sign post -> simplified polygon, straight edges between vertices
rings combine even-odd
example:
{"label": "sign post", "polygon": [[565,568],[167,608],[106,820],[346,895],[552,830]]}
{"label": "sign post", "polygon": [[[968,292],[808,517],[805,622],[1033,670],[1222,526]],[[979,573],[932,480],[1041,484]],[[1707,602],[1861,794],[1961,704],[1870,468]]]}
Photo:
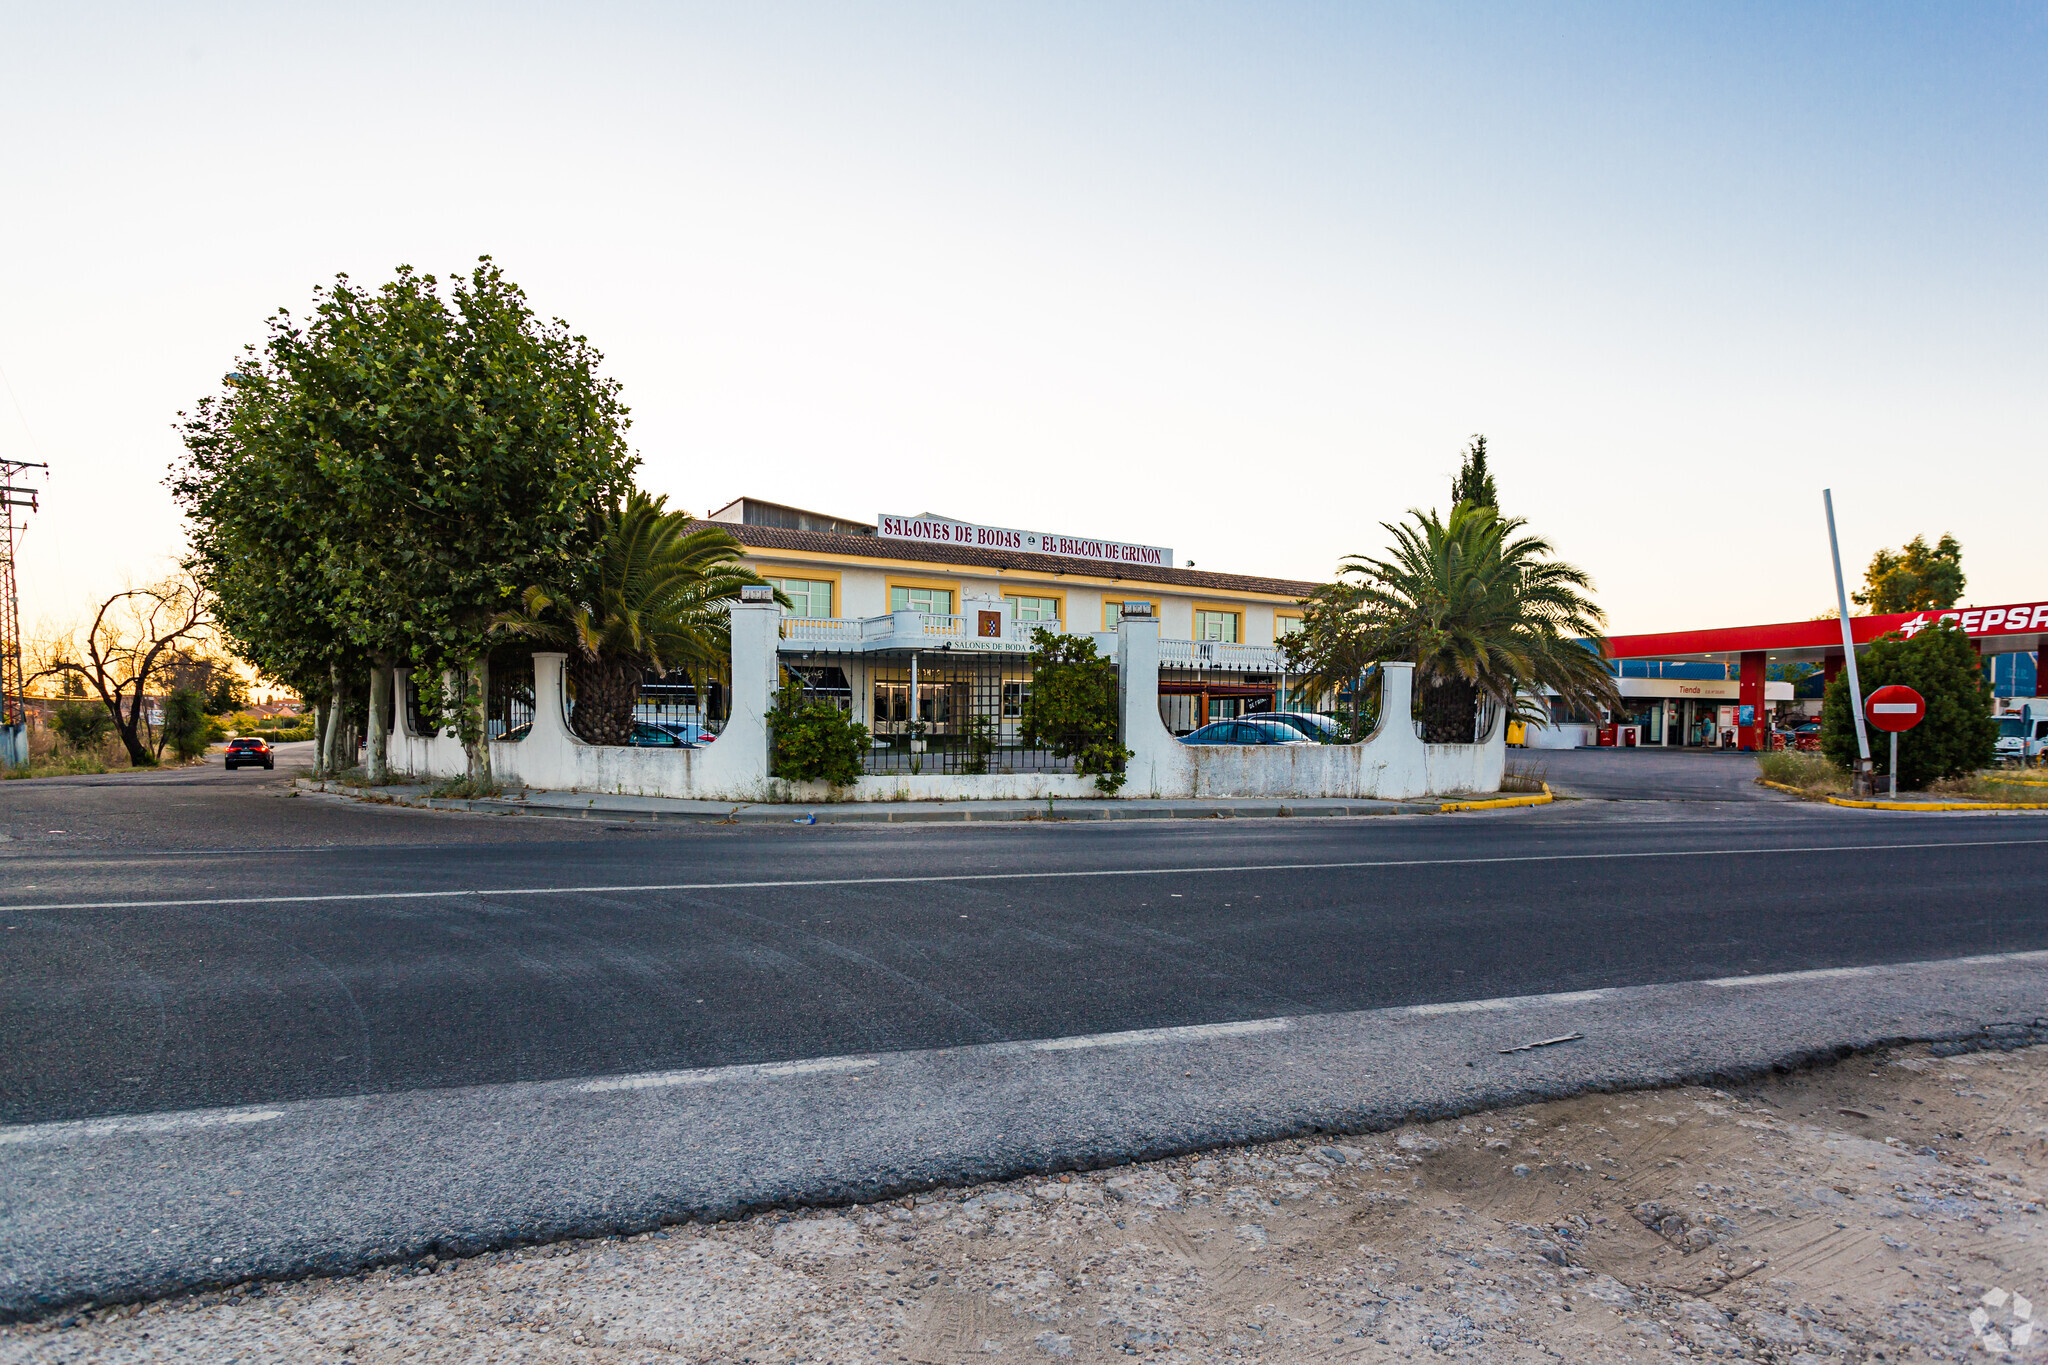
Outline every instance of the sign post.
{"label": "sign post", "polygon": [[1871,756],[1858,674],[1856,652],[1843,575],[1830,489],[1823,489],[1832,561],[1837,590],[1839,614],[1851,700],[1853,718],[1859,753],[1854,786],[1857,795],[1868,795],[1870,783]]}
{"label": "sign post", "polygon": [[1867,704],[1868,719],[1871,725],[1890,734],[1889,783],[1891,799],[1896,800],[1898,792],[1898,750],[1900,733],[1914,727],[1924,719],[1926,712],[1925,699],[1914,689],[1901,685],[1889,685],[1873,691]]}

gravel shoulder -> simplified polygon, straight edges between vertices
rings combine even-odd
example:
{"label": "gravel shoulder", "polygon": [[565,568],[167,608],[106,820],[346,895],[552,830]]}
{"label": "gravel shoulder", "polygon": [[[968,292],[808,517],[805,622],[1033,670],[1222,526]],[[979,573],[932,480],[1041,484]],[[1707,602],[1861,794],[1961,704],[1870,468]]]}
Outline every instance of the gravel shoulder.
{"label": "gravel shoulder", "polygon": [[577,1362],[964,1362],[999,1358],[1092,1361],[1369,1361],[1440,1357],[1496,1361],[1890,1361],[1959,1358],[1992,1331],[2011,1347],[2048,1291],[2041,1194],[2048,1122],[2048,1048],[1960,1054],[1907,1046],[1732,1090],[1698,1087],[1588,1095],[1333,1142],[1290,1140],[1098,1172],[951,1189],[878,1203],[396,1266],[345,1278],[258,1285],[0,1330],[0,1362],[306,1359]]}

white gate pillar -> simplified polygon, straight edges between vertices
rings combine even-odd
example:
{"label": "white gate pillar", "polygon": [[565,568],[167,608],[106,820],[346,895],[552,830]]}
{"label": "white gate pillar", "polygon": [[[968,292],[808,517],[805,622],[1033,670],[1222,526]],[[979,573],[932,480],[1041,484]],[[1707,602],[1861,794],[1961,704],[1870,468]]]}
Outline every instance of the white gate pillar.
{"label": "white gate pillar", "polygon": [[1194,764],[1188,750],[1166,727],[1159,714],[1158,691],[1160,624],[1149,603],[1127,602],[1118,625],[1118,671],[1122,744],[1133,753],[1127,764],[1126,783],[1120,794],[1126,797],[1182,797],[1195,795]]}
{"label": "white gate pillar", "polygon": [[780,674],[778,653],[783,610],[773,599],[772,588],[742,587],[741,600],[730,607],[732,705],[725,727],[716,741],[690,756],[698,776],[693,783],[697,796],[758,802],[768,796],[769,740],[767,716]]}

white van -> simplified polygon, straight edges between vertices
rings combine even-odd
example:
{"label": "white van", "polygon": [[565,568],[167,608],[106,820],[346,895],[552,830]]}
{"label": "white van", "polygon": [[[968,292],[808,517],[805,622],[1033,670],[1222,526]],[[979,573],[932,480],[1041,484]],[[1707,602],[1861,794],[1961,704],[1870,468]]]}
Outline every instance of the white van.
{"label": "white van", "polygon": [[1996,759],[2000,762],[2037,762],[2048,750],[2048,708],[2028,704],[2016,713],[2006,713],[1998,717],[1999,731],[1995,746]]}

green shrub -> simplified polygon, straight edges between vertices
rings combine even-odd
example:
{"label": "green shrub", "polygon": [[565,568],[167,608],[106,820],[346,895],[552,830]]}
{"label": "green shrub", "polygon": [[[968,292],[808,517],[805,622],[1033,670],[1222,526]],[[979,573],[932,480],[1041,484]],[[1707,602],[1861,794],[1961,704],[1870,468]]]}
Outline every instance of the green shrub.
{"label": "green shrub", "polygon": [[969,721],[962,772],[973,775],[985,775],[989,770],[990,760],[997,749],[998,731],[996,719],[987,715],[976,715]]}
{"label": "green shrub", "polygon": [[1058,758],[1075,758],[1077,774],[1094,776],[1096,789],[1106,795],[1113,794],[1124,784],[1130,751],[1121,745],[1118,689],[1115,662],[1097,655],[1095,642],[1087,636],[1057,635],[1039,627],[1034,633],[1032,690],[1023,707],[1022,727],[1026,744],[1050,747]]}
{"label": "green shrub", "polygon": [[77,753],[97,754],[114,727],[112,717],[102,704],[95,702],[68,702],[57,706],[53,716],[54,727],[67,746]]}
{"label": "green shrub", "polygon": [[[1998,724],[1991,714],[1991,687],[1983,677],[1981,660],[1965,632],[1951,624],[1928,625],[1909,640],[1894,633],[1878,639],[1858,654],[1859,679],[1865,699],[1879,687],[1896,684],[1912,687],[1926,702],[1927,714],[1920,724],[1900,736],[1900,787],[1918,790],[1938,779],[1965,776],[1993,763]],[[1822,753],[1845,768],[1856,762],[1857,750],[1845,671],[1826,687],[1822,720]],[[1869,734],[1875,773],[1889,774],[1889,742],[1886,733],[1874,730]]]}
{"label": "green shrub", "polygon": [[870,742],[868,728],[831,702],[822,700],[804,701],[802,682],[792,679],[780,690],[768,718],[771,736],[771,776],[792,781],[824,780],[834,787],[849,785],[861,776],[863,758]]}
{"label": "green shrub", "polygon": [[195,688],[176,688],[164,700],[162,737],[164,743],[181,761],[189,761],[205,753],[210,744],[221,735],[220,728],[207,711],[207,695]]}

